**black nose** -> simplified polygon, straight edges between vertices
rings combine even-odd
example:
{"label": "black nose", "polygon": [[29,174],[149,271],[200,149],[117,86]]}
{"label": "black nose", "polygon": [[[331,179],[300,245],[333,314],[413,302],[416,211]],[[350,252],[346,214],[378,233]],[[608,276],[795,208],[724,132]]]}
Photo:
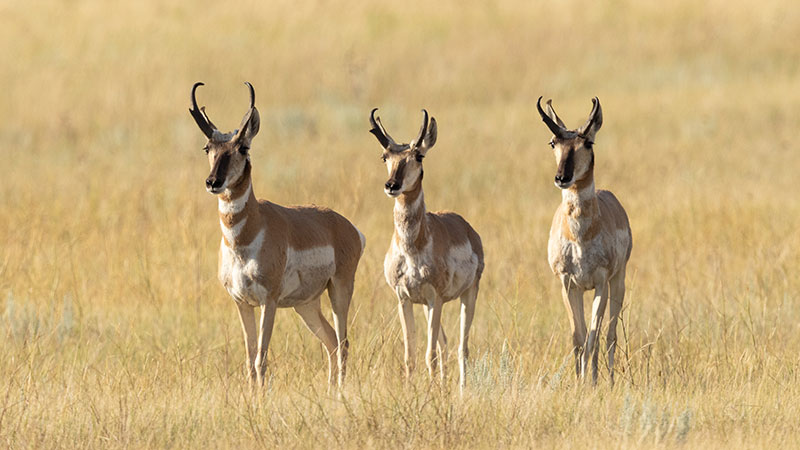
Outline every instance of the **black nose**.
{"label": "black nose", "polygon": [[206,182],[206,187],[210,189],[216,189],[222,186],[223,182],[222,180],[217,179],[214,177],[210,177],[206,179],[205,184]]}
{"label": "black nose", "polygon": [[390,180],[385,183],[385,188],[390,191],[396,191],[400,189],[400,185],[394,180]]}

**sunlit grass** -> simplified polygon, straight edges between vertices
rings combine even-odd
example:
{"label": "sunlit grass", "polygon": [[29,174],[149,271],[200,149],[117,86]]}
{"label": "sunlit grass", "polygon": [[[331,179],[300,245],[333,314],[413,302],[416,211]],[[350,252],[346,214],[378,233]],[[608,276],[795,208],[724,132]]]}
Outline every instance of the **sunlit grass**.
{"label": "sunlit grass", "polygon": [[[675,2],[650,6],[636,2],[514,2],[488,5],[458,2],[334,5],[291,2],[193,3],[8,2],[0,6],[0,36],[3,181],[0,185],[0,333],[4,340],[0,369],[0,442],[11,448],[228,447],[627,447],[788,447],[797,443],[800,281],[795,273],[800,251],[800,206],[795,195],[800,158],[795,135],[800,126],[799,48],[800,7],[769,0],[760,2]],[[252,149],[256,195],[283,204],[313,203],[330,206],[350,218],[367,237],[350,316],[351,357],[347,384],[341,394],[327,391],[324,350],[292,311],[280,310],[270,350],[270,381],[263,391],[251,392],[242,375],[244,352],[234,306],[216,278],[218,231],[215,199],[203,190],[208,168],[201,151],[202,136],[186,111],[192,82],[207,82],[197,95],[219,127],[236,128],[247,104],[246,79],[254,84],[263,125]],[[425,189],[428,208],[460,211],[482,235],[487,259],[471,341],[470,387],[462,398],[456,386],[457,307],[446,304],[443,319],[450,339],[449,379],[432,385],[422,369],[408,383],[403,379],[402,346],[395,301],[382,276],[383,257],[391,235],[391,201],[381,192],[385,176],[377,143],[367,131],[367,114],[376,105],[393,137],[408,141],[418,129],[422,106],[439,122],[439,141],[425,161]],[[604,364],[598,389],[576,384],[569,346],[571,340],[557,281],[546,264],[547,229],[561,195],[552,184],[555,165],[534,103],[540,94],[553,99],[560,116],[574,127],[584,121],[597,94],[606,117],[595,146],[597,187],[613,190],[628,210],[634,235],[614,390],[609,389]]]}

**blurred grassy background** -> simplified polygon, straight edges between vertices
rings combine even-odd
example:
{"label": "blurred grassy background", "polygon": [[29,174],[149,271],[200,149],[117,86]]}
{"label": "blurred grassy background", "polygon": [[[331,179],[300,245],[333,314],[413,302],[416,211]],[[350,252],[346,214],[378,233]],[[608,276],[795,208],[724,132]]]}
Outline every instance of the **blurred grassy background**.
{"label": "blurred grassy background", "polygon": [[[800,159],[795,136],[800,126],[800,7],[782,1],[636,2],[405,2],[394,4],[271,1],[228,4],[208,1],[174,4],[146,0],[132,3],[74,1],[0,2],[1,153],[5,160],[0,195],[0,286],[4,356],[0,360],[0,441],[11,447],[323,447],[489,447],[793,446],[797,443],[800,285],[796,270],[800,249],[796,187]],[[209,168],[201,152],[203,137],[187,112],[190,86],[199,79],[207,83],[197,94],[217,126],[236,128],[247,105],[246,79],[254,84],[263,125],[252,149],[256,195],[283,204],[316,203],[332,207],[353,221],[368,237],[350,316],[351,360],[348,384],[341,397],[325,392],[326,363],[321,347],[292,311],[280,311],[270,351],[272,381],[268,391],[252,395],[242,381],[243,348],[234,306],[215,276],[219,234],[215,199],[202,186]],[[392,232],[391,201],[381,192],[385,176],[377,143],[368,132],[368,111],[377,105],[392,136],[407,142],[417,131],[423,106],[439,121],[439,141],[426,160],[425,191],[429,210],[452,209],[464,215],[482,235],[488,257],[471,342],[473,361],[470,392],[459,398],[453,376],[442,389],[431,389],[423,370],[408,384],[402,381],[402,348],[394,297],[383,281],[382,260]],[[561,194],[551,183],[555,167],[534,100],[549,97],[570,127],[584,122],[595,94],[602,102],[605,120],[597,140],[596,185],[613,190],[628,210],[634,233],[616,388],[578,386],[571,372],[569,328],[556,281],[546,263],[547,232]],[[444,315],[451,346],[451,376],[455,371],[456,307],[447,306]]]}

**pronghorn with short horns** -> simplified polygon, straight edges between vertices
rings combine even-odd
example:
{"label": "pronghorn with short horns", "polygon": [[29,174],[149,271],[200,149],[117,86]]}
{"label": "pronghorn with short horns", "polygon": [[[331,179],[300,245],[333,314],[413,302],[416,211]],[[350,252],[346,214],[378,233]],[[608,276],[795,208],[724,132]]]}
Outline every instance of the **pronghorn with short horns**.
{"label": "pronghorn with short horns", "polygon": [[[218,278],[233,298],[238,308],[246,346],[248,372],[251,381],[257,380],[263,386],[267,363],[267,353],[277,307],[293,307],[308,327],[324,343],[329,359],[329,384],[335,384],[334,367],[338,368],[338,382],[340,387],[344,380],[348,347],[347,332],[347,315],[353,291],[355,272],[365,245],[365,237],[348,220],[330,209],[313,206],[284,207],[255,197],[251,180],[250,146],[261,125],[253,87],[249,82],[250,104],[239,129],[229,133],[221,133],[209,119],[204,108],[198,108],[195,92],[203,83],[198,82],[192,87],[190,112],[208,141],[204,148],[212,171],[205,182],[207,190],[218,197],[219,218],[222,234],[219,252]],[[327,289],[331,302],[334,328],[325,320],[320,308],[320,295]],[[256,328],[254,307],[261,307],[260,323]]]}
{"label": "pronghorn with short horns", "polygon": [[[568,130],[552,107],[550,99],[546,103],[546,111],[541,108],[541,96],[537,102],[537,109],[547,127],[554,135],[549,144],[554,150],[557,166],[555,185],[562,190],[562,201],[555,214],[551,227],[548,248],[548,258],[551,268],[562,284],[562,296],[570,318],[577,375],[583,379],[586,375],[589,356],[592,355],[592,383],[597,383],[598,335],[608,299],[610,298],[610,317],[606,344],[611,385],[614,381],[613,372],[617,321],[623,304],[626,267],[632,248],[632,235],[627,215],[621,204],[611,192],[603,190],[596,191],[594,181],[594,148],[595,137],[603,122],[602,111],[598,98],[592,98],[593,108],[586,123],[578,130]],[[595,291],[588,337],[584,316],[583,293],[591,289]]]}
{"label": "pronghorn with short horns", "polygon": [[[382,158],[388,170],[389,178],[384,187],[385,194],[395,199],[394,214],[394,234],[384,261],[384,276],[399,300],[399,314],[404,337],[406,376],[410,376],[415,364],[414,348],[415,332],[412,304],[423,304],[426,313],[428,336],[426,358],[429,375],[433,378],[438,360],[441,378],[445,377],[446,338],[441,325],[441,315],[443,303],[460,297],[461,303],[460,343],[458,356],[460,371],[460,388],[464,388],[468,353],[468,334],[473,319],[481,275],[484,268],[484,258],[481,240],[476,231],[458,214],[451,212],[426,213],[422,187],[423,171],[422,161],[437,140],[437,124],[435,118],[428,119],[428,112],[423,109],[423,121],[418,137],[409,144],[399,144],[390,137],[375,114],[376,108],[370,114],[371,131],[383,148]],[[438,344],[438,353],[433,347]]]}

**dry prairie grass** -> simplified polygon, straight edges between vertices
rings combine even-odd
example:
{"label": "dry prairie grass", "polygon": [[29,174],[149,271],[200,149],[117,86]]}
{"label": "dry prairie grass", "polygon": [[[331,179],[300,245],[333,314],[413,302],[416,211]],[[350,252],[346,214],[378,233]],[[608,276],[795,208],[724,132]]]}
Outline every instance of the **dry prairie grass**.
{"label": "dry prairie grass", "polygon": [[[0,186],[0,333],[5,337],[0,368],[0,442],[11,448],[228,447],[643,447],[786,447],[797,445],[800,413],[797,262],[800,250],[797,191],[800,72],[800,7],[779,1],[681,1],[651,6],[635,2],[406,2],[384,5],[246,1],[234,6],[204,1],[176,5],[147,0],[138,2],[2,2],[0,27],[3,182]],[[255,395],[242,384],[243,351],[235,308],[215,277],[219,233],[214,200],[202,187],[208,169],[201,152],[202,137],[187,113],[189,87],[198,79],[208,84],[199,94],[218,126],[233,129],[246,108],[245,79],[255,84],[263,125],[252,150],[256,195],[284,204],[327,204],[352,220],[368,237],[350,317],[351,359],[348,383],[340,398],[326,391],[323,349],[292,312],[279,312],[270,353],[270,384]],[[431,387],[422,370],[407,384],[402,381],[401,341],[394,298],[382,279],[382,259],[391,234],[391,202],[381,190],[385,175],[366,119],[376,105],[396,138],[414,135],[423,105],[439,120],[439,143],[426,160],[428,207],[460,211],[482,235],[488,258],[472,338],[471,389],[462,399],[457,393],[451,351],[451,376],[444,387]],[[539,94],[552,98],[569,125],[584,121],[594,94],[602,100],[606,121],[597,139],[597,186],[612,189],[627,207],[634,233],[616,388],[578,386],[570,370],[569,331],[556,281],[546,264],[546,233],[560,197],[552,182],[554,165],[534,103]],[[456,336],[456,309],[447,305],[444,315],[449,336]]]}

